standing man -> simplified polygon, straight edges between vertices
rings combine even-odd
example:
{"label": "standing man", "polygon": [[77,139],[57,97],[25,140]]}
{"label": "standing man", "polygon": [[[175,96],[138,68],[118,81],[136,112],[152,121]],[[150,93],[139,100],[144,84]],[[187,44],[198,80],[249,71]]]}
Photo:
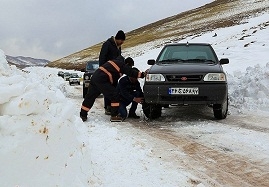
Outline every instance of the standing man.
{"label": "standing man", "polygon": [[[140,117],[136,115],[136,111],[138,103],[142,104],[144,95],[139,82],[137,78],[128,76],[123,76],[119,81],[117,86],[117,90],[120,96],[120,100],[119,113],[120,115],[124,120],[127,116],[127,111],[126,107],[131,104],[131,106],[129,110],[128,118],[132,118],[136,119],[140,118]],[[134,69],[136,71],[140,71],[136,68],[131,68]]]}
{"label": "standing man", "polygon": [[[110,37],[107,41],[103,43],[99,56],[99,66],[101,66],[105,63],[110,60],[116,59],[119,56],[121,56],[121,46],[124,42],[126,38],[125,33],[121,30],[119,30],[115,36]],[[111,109],[110,105],[111,101],[108,98],[104,97],[104,102],[105,114],[110,115],[111,113]],[[116,87],[117,82],[115,82],[114,85]]]}
{"label": "standing man", "polygon": [[88,112],[92,107],[96,99],[101,93],[111,101],[111,117],[110,121],[122,121],[122,117],[118,116],[118,110],[120,103],[120,97],[114,84],[116,82],[118,82],[118,80],[123,73],[131,77],[138,78],[144,78],[145,73],[134,69],[127,64],[122,56],[118,56],[115,60],[110,60],[101,66],[94,72],[90,80],[90,86],[82,104],[80,114],[82,121],[86,121],[87,119]]}

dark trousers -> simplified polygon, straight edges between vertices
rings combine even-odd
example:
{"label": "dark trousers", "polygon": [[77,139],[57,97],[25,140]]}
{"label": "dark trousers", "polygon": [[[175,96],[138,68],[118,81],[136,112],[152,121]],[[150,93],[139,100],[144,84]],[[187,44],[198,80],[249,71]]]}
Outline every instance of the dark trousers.
{"label": "dark trousers", "polygon": [[[101,93],[113,103],[118,103],[118,105],[119,105],[119,96],[115,87],[110,83],[108,79],[103,79],[103,77],[95,77],[93,76],[90,82],[90,86],[86,95],[83,102],[82,101],[82,106],[87,107],[85,108],[91,109],[95,101],[95,100]],[[119,106],[116,106],[112,106],[111,109],[111,116],[115,116],[118,114],[118,110]],[[88,112],[82,109],[81,108],[81,112],[83,113],[87,112],[86,113]]]}
{"label": "dark trousers", "polygon": [[[120,105],[118,111],[120,113],[121,117],[126,118],[127,116],[127,111],[126,107],[132,103],[132,104],[129,110],[129,114],[134,114],[137,108],[138,103],[134,101],[125,101],[123,98],[120,102]],[[135,91],[132,93],[130,94],[133,95],[135,97],[143,97],[143,93],[137,92],[139,91]]]}
{"label": "dark trousers", "polygon": [[111,105],[111,101],[106,97],[104,97],[104,108],[106,109],[108,105],[109,107]]}

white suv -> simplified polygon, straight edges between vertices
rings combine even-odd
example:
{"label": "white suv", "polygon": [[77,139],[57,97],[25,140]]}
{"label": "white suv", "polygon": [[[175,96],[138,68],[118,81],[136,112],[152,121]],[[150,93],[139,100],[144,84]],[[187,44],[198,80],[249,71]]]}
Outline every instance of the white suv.
{"label": "white suv", "polygon": [[69,83],[70,85],[75,84],[81,85],[80,84],[80,76],[79,78],[78,74],[74,73],[72,73],[69,79]]}

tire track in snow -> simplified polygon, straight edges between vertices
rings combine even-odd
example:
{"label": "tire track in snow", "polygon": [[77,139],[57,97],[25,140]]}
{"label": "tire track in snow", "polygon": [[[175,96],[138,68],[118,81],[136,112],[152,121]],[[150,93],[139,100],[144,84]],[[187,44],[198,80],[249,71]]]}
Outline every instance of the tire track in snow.
{"label": "tire track in snow", "polygon": [[[178,149],[179,151],[183,151],[188,157],[182,159],[182,155],[174,155],[172,159],[166,161],[177,163],[180,165],[184,165],[184,167],[187,167],[189,171],[198,177],[202,180],[203,184],[207,184],[210,186],[269,186],[269,164],[262,161],[255,161],[249,158],[237,155],[233,153],[226,153],[206,146],[202,144],[197,142],[191,138],[183,134],[179,134],[172,131],[168,129],[163,129],[159,127],[164,125],[162,124],[156,124],[156,122],[154,126],[145,125],[145,126],[135,123],[131,123],[136,127],[145,131],[150,135],[164,141],[168,142]],[[168,149],[163,148],[164,153]]]}

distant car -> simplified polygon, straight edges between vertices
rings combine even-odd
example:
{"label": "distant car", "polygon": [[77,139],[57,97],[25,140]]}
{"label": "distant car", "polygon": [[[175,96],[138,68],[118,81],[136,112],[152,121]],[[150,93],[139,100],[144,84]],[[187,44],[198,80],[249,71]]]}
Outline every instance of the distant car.
{"label": "distant car", "polygon": [[65,81],[69,81],[69,79],[71,75],[69,72],[64,72],[63,77],[63,78]]}
{"label": "distant car", "polygon": [[85,69],[81,70],[85,72],[83,75],[83,98],[85,98],[86,93],[87,95],[88,88],[90,85],[90,80],[92,75],[95,71],[95,70],[99,68],[99,61],[88,61],[86,65]]}
{"label": "distant car", "polygon": [[72,73],[70,76],[69,80],[69,84],[72,85],[72,84],[76,84],[80,85],[80,78],[78,74],[76,73]]}
{"label": "distant car", "polygon": [[221,65],[229,63],[229,59],[226,58],[219,60],[215,52],[210,44],[202,43],[178,43],[176,44],[171,44],[164,46],[156,60],[148,60],[148,64],[151,65],[145,78],[145,82],[143,88],[145,101],[143,107],[143,111],[148,118],[154,119],[161,116],[162,107],[172,105],[189,105],[193,104],[198,105],[200,104],[205,105],[212,106],[213,108],[214,117],[218,119],[222,119],[226,118],[228,110],[228,89],[226,76]]}
{"label": "distant car", "polygon": [[58,74],[58,76],[63,77],[64,76],[64,72],[63,71],[59,71]]}

